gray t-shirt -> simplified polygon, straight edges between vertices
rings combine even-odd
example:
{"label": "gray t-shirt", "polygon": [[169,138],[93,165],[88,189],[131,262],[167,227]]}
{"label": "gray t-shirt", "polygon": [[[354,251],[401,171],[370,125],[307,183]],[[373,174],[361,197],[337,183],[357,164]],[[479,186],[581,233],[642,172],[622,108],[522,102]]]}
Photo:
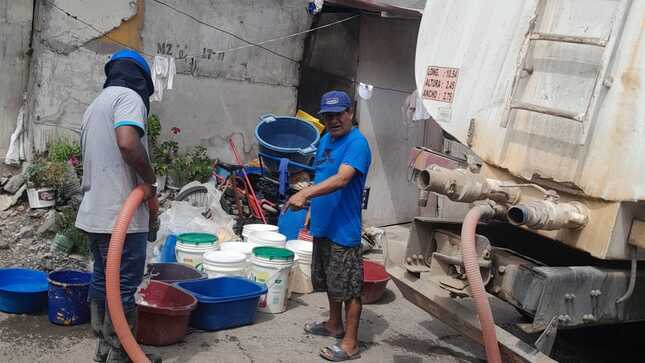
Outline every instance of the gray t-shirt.
{"label": "gray t-shirt", "polygon": [[[83,116],[81,138],[81,144],[83,160],[83,175],[82,184],[83,198],[75,224],[79,229],[92,233],[111,233],[117,216],[124,202],[134,187],[142,182],[135,172],[124,160],[117,143],[115,128],[123,126],[134,126],[140,128],[141,140],[147,151],[147,138],[144,137],[147,117],[147,110],[140,96],[130,88],[111,86],[104,89],[90,105]],[[129,226],[128,233],[148,232],[148,209],[144,202],[134,214]]]}

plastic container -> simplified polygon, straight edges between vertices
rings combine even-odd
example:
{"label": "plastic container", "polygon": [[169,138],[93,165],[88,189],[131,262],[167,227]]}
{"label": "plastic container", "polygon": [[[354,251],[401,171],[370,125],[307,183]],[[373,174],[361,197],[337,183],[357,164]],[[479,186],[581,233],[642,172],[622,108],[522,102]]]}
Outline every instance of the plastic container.
{"label": "plastic container", "polygon": [[190,326],[207,331],[213,331],[251,324],[255,321],[256,314],[259,298],[267,292],[267,288],[262,285],[241,277],[221,277],[212,279],[177,283],[178,286],[195,296],[198,301],[197,309],[191,315]]}
{"label": "plastic container", "polygon": [[244,242],[248,242],[248,238],[251,233],[258,231],[269,231],[278,232],[279,229],[278,226],[267,224],[248,224],[243,226],[242,233],[243,240]]}
{"label": "plastic container", "polygon": [[248,238],[248,242],[256,244],[260,246],[276,247],[280,248],[284,248],[286,244],[287,239],[285,235],[277,232],[265,231],[257,231],[251,233]]}
{"label": "plastic container", "polygon": [[48,279],[49,284],[48,291],[48,317],[50,322],[59,325],[78,325],[86,323],[90,320],[90,312],[88,298],[88,294],[92,273],[72,270],[63,270],[50,273]]}
{"label": "plastic container", "polygon": [[28,200],[30,208],[46,208],[54,206],[56,202],[56,190],[53,188],[28,188],[27,191]]}
{"label": "plastic container", "polygon": [[[259,145],[259,152],[279,158],[286,158],[294,162],[307,165],[313,157],[316,151],[316,147],[320,138],[320,133],[317,128],[308,122],[294,117],[280,117],[268,114],[261,116],[255,130],[255,135]],[[270,171],[277,171],[280,163],[268,158],[264,165]]]}
{"label": "plastic container", "polygon": [[286,248],[294,252],[299,268],[304,273],[306,277],[311,278],[311,267],[313,248],[313,243],[309,241],[297,240],[291,240],[286,243]]}
{"label": "plastic container", "polygon": [[139,343],[147,345],[161,346],[173,344],[182,341],[186,335],[191,313],[197,306],[197,300],[190,294],[176,287],[160,281],[151,280],[149,284],[137,293],[137,334],[136,338]]}
{"label": "plastic container", "polygon": [[387,283],[390,279],[390,277],[387,273],[383,265],[367,260],[363,260],[363,277],[362,304],[368,304],[376,302],[383,296]]}
{"label": "plastic container", "polygon": [[166,238],[161,250],[161,254],[159,260],[160,262],[165,263],[172,263],[177,262],[175,249],[176,249],[177,236],[173,234],[169,234]]}
{"label": "plastic container", "polygon": [[254,248],[250,274],[250,278],[256,282],[265,284],[268,290],[267,294],[259,299],[258,306],[259,311],[267,313],[281,313],[286,310],[288,286],[290,273],[293,266],[295,255],[292,251],[284,248],[268,247],[262,247]]}
{"label": "plastic container", "polygon": [[196,267],[203,263],[203,254],[208,251],[217,250],[219,247],[217,243],[217,237],[211,234],[203,233],[185,233],[177,236],[177,242],[175,248],[177,262],[189,265],[189,266]]}
{"label": "plastic container", "polygon": [[26,313],[33,313],[41,311],[46,308],[48,299],[48,285],[47,274],[36,270],[20,268],[7,268],[5,269],[0,269],[0,311],[19,314]]}
{"label": "plastic container", "polygon": [[205,253],[203,257],[203,271],[211,278],[223,276],[238,276],[243,277],[247,275],[249,263],[246,255],[242,253],[231,251],[223,251],[210,251]]}
{"label": "plastic container", "polygon": [[298,118],[308,122],[315,126],[321,134],[325,128],[324,124],[317,118],[302,110],[298,110],[295,116]]}
{"label": "plastic container", "polygon": [[303,209],[296,211],[289,209],[280,215],[278,221],[279,232],[287,237],[287,240],[293,240],[298,238],[298,233],[304,226],[306,218],[307,209]]}
{"label": "plastic container", "polygon": [[206,279],[208,275],[196,269],[186,265],[178,263],[153,263],[148,265],[148,272],[151,276],[151,280],[159,281],[171,284],[180,281],[189,281]]}
{"label": "plastic container", "polygon": [[249,242],[229,241],[221,244],[219,249],[222,251],[230,251],[235,252],[242,253],[247,256],[247,261],[250,263],[254,247],[259,247],[259,245]]}

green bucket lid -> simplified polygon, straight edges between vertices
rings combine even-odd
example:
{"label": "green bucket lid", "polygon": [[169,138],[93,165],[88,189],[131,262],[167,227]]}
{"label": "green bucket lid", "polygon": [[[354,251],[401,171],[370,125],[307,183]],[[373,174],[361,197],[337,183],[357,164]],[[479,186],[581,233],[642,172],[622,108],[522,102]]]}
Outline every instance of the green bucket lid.
{"label": "green bucket lid", "polygon": [[183,243],[190,244],[198,245],[203,244],[211,244],[217,241],[217,236],[207,233],[184,233],[177,236],[177,239]]}
{"label": "green bucket lid", "polygon": [[285,248],[282,248],[263,246],[253,248],[253,255],[260,258],[271,260],[284,260],[286,261],[293,260],[295,256],[293,252]]}

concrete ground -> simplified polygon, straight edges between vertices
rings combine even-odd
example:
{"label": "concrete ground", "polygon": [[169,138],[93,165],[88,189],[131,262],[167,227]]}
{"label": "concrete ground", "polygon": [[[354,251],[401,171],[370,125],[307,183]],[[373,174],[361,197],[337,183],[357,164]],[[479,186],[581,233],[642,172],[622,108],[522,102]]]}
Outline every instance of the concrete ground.
{"label": "concrete ground", "polygon": [[[334,343],[335,339],[308,335],[303,332],[303,325],[306,320],[325,319],[327,306],[326,295],[321,293],[305,295],[294,295],[290,301],[286,312],[278,315],[258,313],[256,323],[252,325],[218,332],[191,331],[182,343],[162,348],[143,347],[147,351],[160,353],[165,362],[309,362],[324,361],[318,356],[319,348]],[[390,362],[407,363],[430,362],[479,362],[483,356],[483,349],[455,332],[403,298],[391,281],[382,300],[375,304],[364,306],[360,330],[362,358],[354,362]],[[95,342],[88,324],[75,327],[61,327],[49,323],[46,314],[31,316],[0,313],[0,362],[91,362]],[[407,228],[395,228],[388,230],[389,238],[407,240]],[[367,257],[377,260],[383,258],[379,250]]]}
{"label": "concrete ground", "polygon": [[[183,343],[165,347],[143,347],[147,351],[159,353],[168,362],[322,362],[317,353],[321,347],[334,343],[335,339],[308,335],[302,329],[305,320],[325,319],[327,306],[326,297],[322,292],[313,294],[293,296],[285,313],[275,315],[258,313],[256,323],[252,325],[218,332],[190,331]],[[362,350],[362,358],[354,362],[385,362],[408,363],[433,362],[484,362],[484,353],[482,348],[404,299],[391,281],[382,300],[375,304],[364,306],[359,336]],[[63,327],[50,324],[45,314],[33,316],[0,314],[0,362],[91,362],[95,342],[88,324],[75,327]],[[559,333],[554,356],[561,362],[640,362],[645,354],[645,346],[641,344],[643,325],[633,324],[611,330],[601,329]],[[519,314],[506,309],[503,314],[494,314],[498,323],[515,334],[514,323],[518,321]],[[407,228],[398,226],[387,229],[388,238],[403,241],[407,239]],[[371,259],[383,258],[378,252],[367,255]],[[505,305],[494,300],[493,305]]]}
{"label": "concrete ground", "polygon": [[[302,327],[307,319],[324,319],[326,308],[326,295],[319,293],[292,297],[286,313],[275,315],[258,313],[256,324],[234,329],[209,333],[200,331],[192,331],[183,343],[161,348],[143,347],[147,351],[153,351],[161,354],[165,362],[309,362],[323,361],[318,355],[319,348],[336,342],[333,338],[304,335]],[[364,306],[359,340],[363,349],[362,358],[354,362],[391,362],[406,363],[429,362],[479,362],[482,350],[404,299],[391,282],[385,296],[378,304]],[[49,323],[46,316],[11,315],[0,313],[0,362],[91,362],[94,346],[94,341],[88,324],[76,327],[60,327]]]}

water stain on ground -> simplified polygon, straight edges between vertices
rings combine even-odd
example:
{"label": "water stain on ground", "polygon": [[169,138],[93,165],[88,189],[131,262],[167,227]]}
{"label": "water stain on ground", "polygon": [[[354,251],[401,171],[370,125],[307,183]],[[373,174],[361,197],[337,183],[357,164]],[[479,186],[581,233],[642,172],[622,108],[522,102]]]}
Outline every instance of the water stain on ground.
{"label": "water stain on ground", "polygon": [[45,351],[50,350],[60,350],[61,348],[70,347],[84,340],[92,339],[93,335],[89,324],[73,326],[60,326],[50,323],[46,314],[36,315],[7,315],[0,312],[0,337],[2,337],[2,342],[10,344],[15,347],[28,349],[37,351],[41,350]]}
{"label": "water stain on ground", "polygon": [[473,356],[462,353],[448,346],[438,344],[430,340],[411,337],[403,335],[397,335],[383,340],[383,343],[389,344],[391,346],[400,348],[408,352],[423,356],[447,356],[452,357],[464,362],[477,363],[485,363],[485,361]]}

